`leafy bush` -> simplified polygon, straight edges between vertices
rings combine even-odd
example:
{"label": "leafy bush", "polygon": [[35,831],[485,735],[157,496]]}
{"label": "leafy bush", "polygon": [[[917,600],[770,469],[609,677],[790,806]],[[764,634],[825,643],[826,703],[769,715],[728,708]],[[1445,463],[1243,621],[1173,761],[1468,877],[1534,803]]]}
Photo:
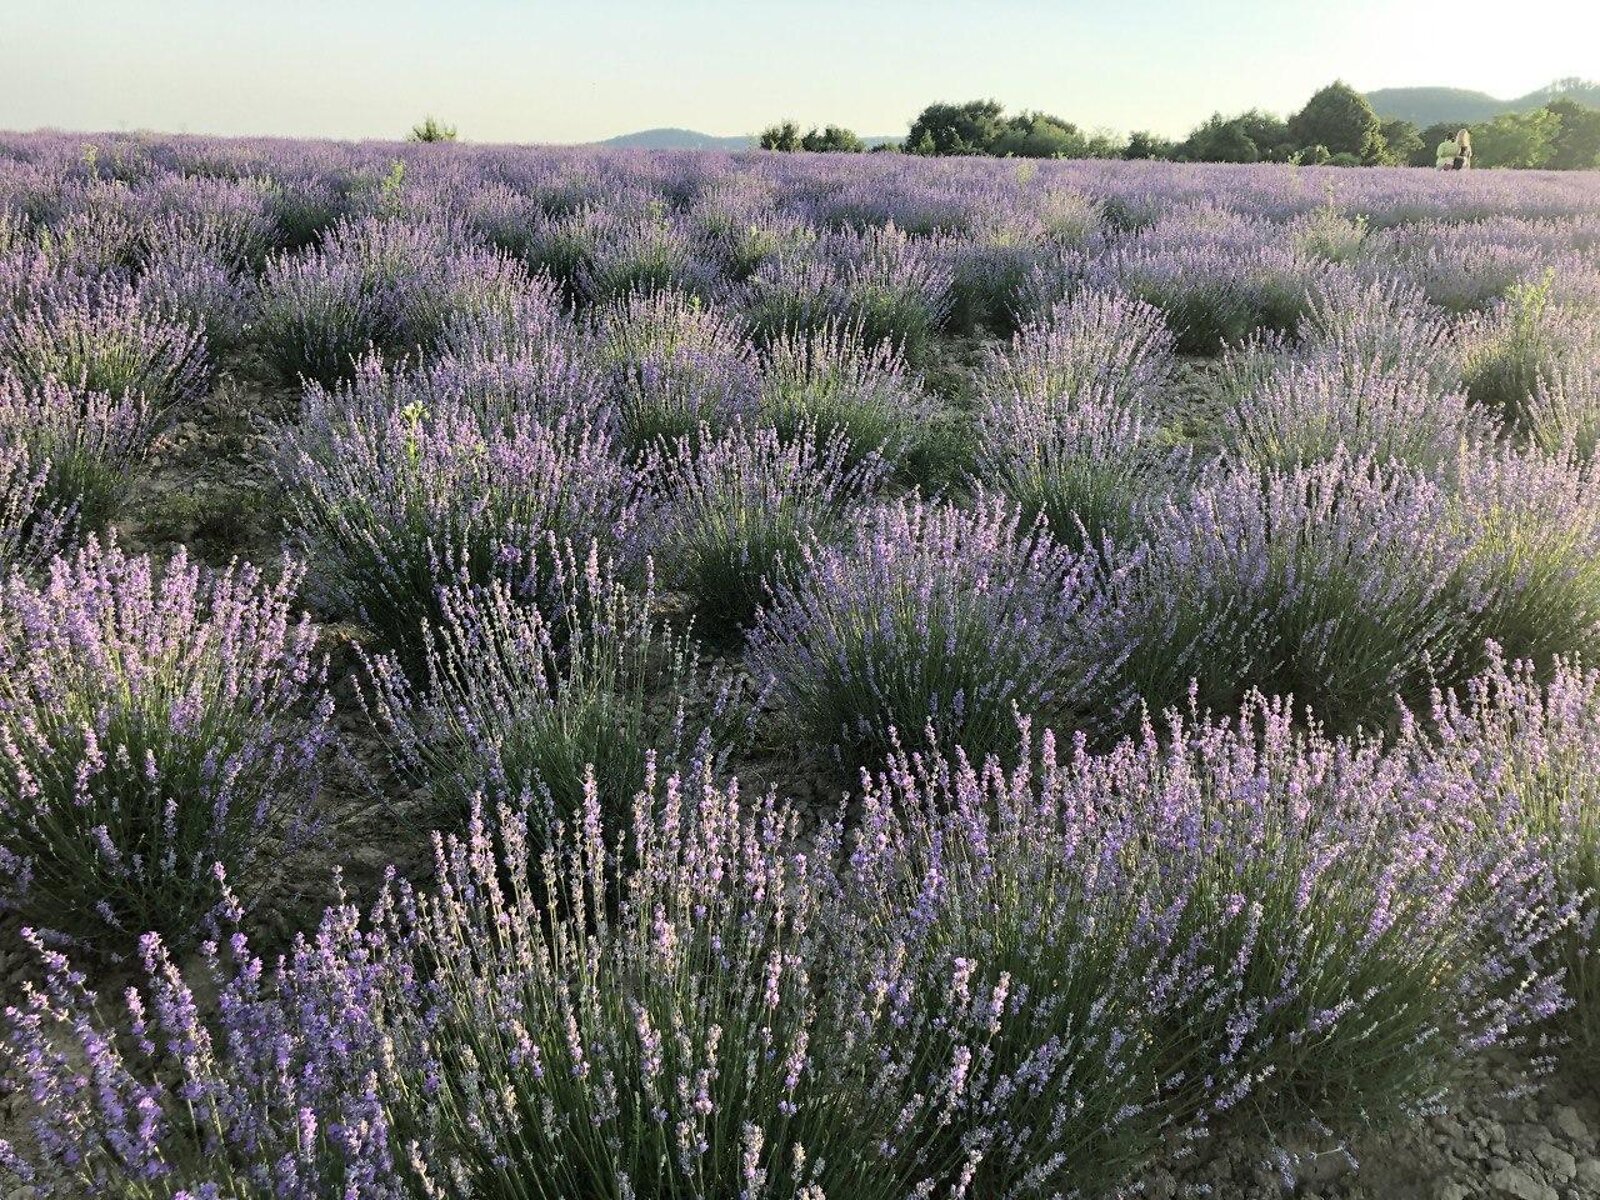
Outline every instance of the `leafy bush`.
{"label": "leafy bush", "polygon": [[862,521],[849,542],[837,548],[813,542],[802,551],[802,571],[793,582],[781,584],[750,635],[747,657],[754,675],[775,682],[775,694],[815,746],[832,746],[846,769],[880,763],[897,745],[922,746],[925,730],[937,747],[962,746],[973,756],[1016,751],[1016,710],[1070,727],[1120,706],[1110,678],[1115,667],[1097,659],[1092,630],[1099,611],[1094,560],[1069,554],[1040,529],[1022,530],[1017,512],[1001,501],[983,500],[972,513],[914,500],[887,505]]}
{"label": "leafy bush", "polygon": [[453,142],[457,137],[456,127],[441,123],[430,114],[419,124],[413,127],[408,136],[407,141],[422,143]]}
{"label": "leafy bush", "polygon": [[91,541],[71,558],[57,559],[38,588],[15,576],[0,588],[0,861],[5,904],[61,932],[119,943],[148,928],[186,939],[216,900],[212,869],[219,863],[258,895],[274,880],[270,863],[311,824],[320,774],[329,757],[334,719],[308,617],[294,622],[290,603],[300,575],[292,569],[273,587],[247,566],[211,575],[179,552],[163,569]]}

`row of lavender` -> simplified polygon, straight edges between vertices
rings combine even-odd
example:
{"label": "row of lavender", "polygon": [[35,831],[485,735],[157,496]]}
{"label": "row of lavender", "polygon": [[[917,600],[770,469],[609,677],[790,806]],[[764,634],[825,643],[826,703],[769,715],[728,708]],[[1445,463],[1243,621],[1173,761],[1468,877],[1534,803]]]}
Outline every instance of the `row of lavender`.
{"label": "row of lavender", "polygon": [[[1408,173],[794,161],[789,159],[10,138],[0,186],[0,862],[47,972],[9,1016],[8,1059],[39,1120],[9,1168],[65,1195],[1048,1195],[1095,1189],[1227,1122],[1349,1127],[1443,1102],[1454,1063],[1496,1042],[1533,1046],[1535,1061],[1594,1061],[1600,998],[1594,889],[1600,882],[1600,680],[1586,670],[1600,636],[1600,213],[1570,178],[1450,181]],[[202,402],[216,374],[305,381],[298,416],[273,431],[291,565],[276,576],[125,556],[110,535],[137,465],[169,422]],[[317,835],[329,772],[407,781],[439,829],[433,885],[389,884],[369,915],[341,905],[273,967],[235,929]],[[822,815],[740,795],[726,769],[773,720],[855,783],[848,808]],[[322,633],[295,614],[300,598],[364,627],[356,715],[336,713]],[[143,932],[147,984],[110,1013],[63,957],[114,958]],[[204,981],[178,968],[220,895],[223,927],[200,945]],[[368,727],[387,762],[349,757],[348,721]],[[1001,334],[954,372],[949,336]]]}

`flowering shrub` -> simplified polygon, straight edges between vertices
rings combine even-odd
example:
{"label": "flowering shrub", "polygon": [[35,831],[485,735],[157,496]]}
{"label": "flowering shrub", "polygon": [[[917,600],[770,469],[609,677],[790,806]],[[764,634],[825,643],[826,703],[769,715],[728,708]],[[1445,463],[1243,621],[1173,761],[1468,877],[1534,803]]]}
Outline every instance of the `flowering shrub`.
{"label": "flowering shrub", "polygon": [[1550,458],[1538,453],[1504,450],[1464,456],[1453,474],[1452,520],[1464,542],[1472,601],[1463,605],[1459,619],[1478,643],[1491,638],[1512,658],[1531,658],[1542,663],[1559,654],[1600,657],[1600,463],[1579,461],[1569,455]]}
{"label": "flowering shrub", "polygon": [[1600,331],[1592,314],[1568,312],[1549,301],[1554,275],[1549,273],[1540,285],[1524,284],[1512,288],[1504,304],[1474,330],[1463,376],[1470,399],[1495,413],[1512,428],[1525,429],[1532,423],[1535,397],[1541,386],[1561,376],[1569,366],[1585,365],[1600,356]]}
{"label": "flowering shrub", "polygon": [[925,243],[914,239],[892,226],[834,234],[806,252],[777,256],[760,265],[747,284],[746,313],[758,340],[765,344],[783,334],[818,330],[832,322],[858,329],[865,346],[888,340],[913,364],[923,359],[948,310],[952,271]]}
{"label": "flowering shrub", "polygon": [[1014,423],[1030,419],[1016,410],[1043,406],[1055,412],[1069,411],[1079,396],[1090,395],[1118,406],[1151,406],[1171,375],[1174,341],[1157,309],[1141,301],[1113,292],[1086,290],[1025,325],[1006,348],[992,351],[986,358],[975,384],[989,418]]}
{"label": "flowering shrub", "polygon": [[794,581],[780,584],[749,636],[748,660],[755,675],[775,681],[775,695],[816,746],[831,746],[849,768],[878,762],[898,744],[917,746],[926,730],[938,747],[963,746],[971,756],[1015,751],[1016,710],[1068,726],[1107,711],[1120,714],[1122,698],[1112,689],[1117,663],[1099,658],[1091,634],[1101,612],[1093,560],[1067,552],[1040,529],[1023,530],[1017,512],[1002,501],[984,499],[972,513],[913,500],[888,505],[866,516],[846,544],[834,548],[813,539],[801,553],[801,571]]}
{"label": "flowering shrub", "polygon": [[[655,627],[653,587],[630,593],[591,548],[583,561],[568,547],[550,552],[555,579],[543,590],[551,617],[522,604],[498,582],[481,589],[451,588],[442,593],[440,625],[425,630],[425,688],[412,684],[398,659],[381,656],[367,663],[371,710],[398,764],[426,787],[438,821],[458,827],[471,811],[474,796],[522,806],[548,829],[574,818],[582,807],[586,776],[592,781],[609,826],[616,827],[645,778],[647,757],[659,750],[662,765],[713,752],[708,741],[688,742],[689,700],[700,682],[698,654],[690,638]],[[704,715],[724,733],[732,729],[726,686]]]}
{"label": "flowering shrub", "polygon": [[883,341],[868,349],[858,331],[835,324],[827,324],[808,333],[789,333],[775,339],[762,350],[759,418],[788,442],[808,428],[823,436],[843,436],[851,462],[860,462],[874,455],[896,466],[911,459],[934,411],[931,401],[894,348]]}
{"label": "flowering shrub", "polygon": [[724,635],[748,623],[771,588],[789,579],[810,539],[834,540],[850,513],[882,484],[885,466],[871,454],[852,467],[843,435],[822,439],[803,429],[787,443],[771,430],[748,432],[739,427],[718,441],[704,432],[697,446],[686,438],[657,450],[643,469],[648,485],[659,499],[652,533],[667,584],[690,593],[703,626]]}
{"label": "flowering shrub", "polygon": [[1170,373],[1172,340],[1155,308],[1119,295],[1086,291],[1020,330],[1007,350],[991,351],[976,381],[979,398],[976,477],[1000,487],[1017,502],[1026,521],[1042,514],[1057,538],[1074,545],[1097,545],[1105,535],[1132,533],[1137,509],[1181,476],[1184,456],[1165,443],[1158,425],[1145,415]]}
{"label": "flowering shrub", "polygon": [[48,463],[36,467],[26,446],[0,438],[0,579],[16,570],[33,567],[47,560],[73,532],[73,512],[52,508],[48,500],[50,469]]}
{"label": "flowering shrub", "polygon": [[153,928],[185,938],[215,901],[211,870],[218,863],[261,888],[273,875],[262,855],[281,852],[282,839],[306,831],[333,733],[331,700],[322,690],[315,635],[307,619],[294,622],[291,607],[298,571],[269,587],[250,567],[211,575],[179,553],[164,569],[92,541],[70,558],[55,559],[39,587],[15,576],[0,588],[0,853],[6,905],[65,933],[122,938]]}
{"label": "flowering shrub", "polygon": [[1381,361],[1355,357],[1344,347],[1321,346],[1272,363],[1261,363],[1258,380],[1250,382],[1222,415],[1221,434],[1228,448],[1243,461],[1269,468],[1291,468],[1349,453],[1433,470],[1450,465],[1461,454],[1493,440],[1495,428],[1461,391],[1438,394],[1431,376],[1409,369],[1384,366]]}
{"label": "flowering shrub", "polygon": [[432,351],[441,340],[452,318],[510,319],[526,286],[521,270],[511,260],[491,252],[452,249],[452,230],[443,226],[407,224],[395,219],[372,218],[335,225],[317,250],[274,258],[262,276],[257,333],[270,359],[287,381],[305,379],[330,385],[351,375],[359,358],[371,348],[394,355]]}
{"label": "flowering shrub", "polygon": [[115,512],[127,487],[129,471],[143,459],[159,428],[162,417],[142,393],[124,393],[120,396],[82,391],[52,377],[32,386],[15,376],[0,371],[0,442],[27,448],[34,461],[48,464],[46,500],[60,508],[75,508],[81,527],[97,530]]}
{"label": "flowering shrub", "polygon": [[1563,924],[1533,840],[1513,828],[1487,848],[1458,803],[1458,772],[1428,769],[1410,752],[1297,731],[1286,707],[1259,701],[1236,724],[1193,719],[1094,756],[1021,731],[1018,767],[896,754],[884,775],[863,780],[863,816],[848,839],[833,823],[802,839],[793,810],[700,775],[644,780],[620,843],[606,840],[598,788],[543,843],[521,807],[477,808],[464,834],[436,837],[435,889],[389,881],[367,921],[342,903],[271,968],[239,936],[202,946],[196,986],[154,934],[143,940],[144,980],[111,1015],[62,956],[40,946],[45,979],[6,1012],[5,1055],[35,1095],[32,1162],[0,1143],[0,1165],[51,1195],[108,1194],[132,1185],[148,1194],[419,1197],[542,1194],[853,1196],[1059,1194],[1117,1185],[1164,1144],[1231,1123],[1309,1120],[1336,1133],[1437,1104],[1460,1057],[1518,1037],[1561,1005],[1558,975],[1541,965]]}
{"label": "flowering shrub", "polygon": [[661,291],[672,291],[711,299],[718,273],[703,259],[691,236],[678,224],[653,217],[617,224],[597,239],[593,248],[575,273],[579,288],[590,303],[606,303]]}
{"label": "flowering shrub", "polygon": [[549,425],[523,414],[503,414],[484,421],[468,402],[443,398],[432,407],[414,400],[395,407],[380,393],[312,388],[303,398],[299,424],[284,430],[274,466],[283,487],[295,542],[314,569],[313,583],[327,603],[361,618],[385,644],[398,649],[415,636],[424,620],[438,621],[438,589],[448,583],[485,584],[497,578],[517,592],[529,592],[541,576],[538,559],[551,538],[585,545],[593,537],[627,557],[636,516],[632,481],[604,432],[565,418]]}
{"label": "flowering shrub", "polygon": [[1542,963],[1569,912],[1540,915],[1551,897],[1531,840],[1516,835],[1486,847],[1455,803],[1457,777],[1420,768],[1410,753],[1300,730],[1288,705],[1253,698],[1236,723],[1174,716],[1105,754],[1059,753],[1053,735],[1024,740],[1022,763],[1012,772],[955,759],[896,756],[887,773],[865,784],[862,821],[851,842],[843,902],[852,958],[863,962],[899,1033],[869,1083],[887,1112],[921,1063],[951,1063],[946,1087],[922,1093],[898,1115],[896,1148],[915,1146],[926,1161],[966,1165],[975,1195],[1058,1193],[1115,1182],[1127,1166],[1154,1155],[1163,1138],[1259,1120],[1270,1132],[1306,1118],[1338,1133],[1437,1104],[1460,1057],[1526,1032],[1560,1005],[1558,973]]}
{"label": "flowering shrub", "polygon": [[1428,752],[1467,782],[1482,801],[1480,832],[1492,849],[1507,828],[1518,838],[1528,838],[1555,876],[1557,912],[1573,918],[1558,940],[1555,961],[1562,971],[1572,1006],[1561,1015],[1581,1064],[1600,1065],[1600,778],[1596,742],[1600,734],[1600,673],[1564,659],[1542,672],[1529,661],[1510,663],[1496,650],[1485,673],[1455,693],[1435,693],[1432,708],[1434,743]]}
{"label": "flowering shrub", "polygon": [[629,296],[603,312],[590,328],[591,356],[603,375],[620,417],[624,438],[630,449],[643,450],[662,437],[670,439],[697,434],[703,424],[718,432],[756,404],[759,382],[755,357],[738,322],[690,297],[671,292]]}
{"label": "flowering shrub", "polygon": [[1325,462],[1289,470],[1217,472],[1186,498],[1170,500],[1150,516],[1148,542],[1132,548],[1111,586],[1119,613],[1111,625],[1133,688],[1155,711],[1181,702],[1192,686],[1204,711],[1232,712],[1251,689],[1296,698],[1336,730],[1383,722],[1393,713],[1396,694],[1418,701],[1434,675],[1449,678],[1470,670],[1475,661],[1474,622],[1493,594],[1481,571],[1467,570],[1468,537],[1450,517],[1449,493],[1415,471],[1341,455]]}
{"label": "flowering shrub", "polygon": [[65,283],[46,291],[21,312],[8,318],[0,313],[0,361],[28,384],[39,387],[51,382],[119,398],[137,396],[157,411],[199,399],[209,385],[210,369],[202,337],[192,325],[172,320],[146,303],[139,292],[127,285],[107,281],[77,284]]}

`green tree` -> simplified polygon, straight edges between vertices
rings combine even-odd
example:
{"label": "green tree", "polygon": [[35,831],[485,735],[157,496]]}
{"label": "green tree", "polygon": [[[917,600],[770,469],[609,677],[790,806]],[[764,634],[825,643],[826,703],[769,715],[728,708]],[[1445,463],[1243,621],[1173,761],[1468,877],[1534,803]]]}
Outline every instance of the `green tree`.
{"label": "green tree", "polygon": [[1130,160],[1171,159],[1177,146],[1174,142],[1148,131],[1137,131],[1131,134],[1123,151],[1123,157]]}
{"label": "green tree", "polygon": [[864,142],[852,131],[835,125],[829,125],[820,132],[814,127],[801,140],[801,148],[806,151],[859,153],[865,150]]}
{"label": "green tree", "polygon": [[1425,165],[1414,162],[1418,155],[1424,152],[1429,156],[1427,165],[1431,165],[1432,146],[1427,145],[1413,122],[1402,119],[1391,119],[1382,123],[1380,131],[1385,147],[1384,161],[1386,165]]}
{"label": "green tree", "polygon": [[1028,158],[1069,158],[1086,156],[1088,141],[1075,125],[1052,115],[1040,112],[1024,112],[1007,119],[995,135],[988,152],[1001,156]]}
{"label": "green tree", "polygon": [[412,142],[423,143],[448,142],[457,140],[457,129],[453,126],[442,124],[433,115],[428,115],[423,122],[412,127],[407,139]]}
{"label": "green tree", "polygon": [[1260,160],[1278,162],[1288,161],[1295,147],[1286,121],[1276,115],[1257,109],[1252,109],[1233,118],[1233,122],[1256,147]]}
{"label": "green tree", "polygon": [[1546,165],[1551,159],[1555,140],[1562,127],[1562,118],[1547,108],[1540,108],[1529,112],[1501,114],[1492,121],[1473,128],[1473,165],[1482,167],[1523,168],[1537,168]]}
{"label": "green tree", "polygon": [[802,139],[797,121],[787,120],[769,127],[762,132],[759,138],[760,149],[788,152],[796,152],[802,148]]}
{"label": "green tree", "polygon": [[1303,108],[1288,120],[1289,135],[1296,146],[1324,145],[1333,155],[1350,154],[1365,162],[1373,162],[1382,154],[1381,122],[1365,97],[1343,81],[1336,81],[1314,94]]}
{"label": "green tree", "polygon": [[1561,124],[1552,141],[1551,150],[1547,165],[1553,169],[1576,170],[1592,169],[1600,165],[1600,109],[1591,108],[1564,97],[1552,101],[1544,107],[1559,118]]}
{"label": "green tree", "polygon": [[981,100],[961,104],[935,103],[924,109],[911,126],[906,141],[906,149],[913,153],[925,155],[981,155],[990,153],[1002,127],[1002,107],[997,101]]}
{"label": "green tree", "polygon": [[1180,148],[1183,157],[1193,161],[1232,163],[1255,163],[1262,158],[1260,149],[1239,120],[1225,118],[1219,113],[1214,113],[1207,121],[1193,131]]}

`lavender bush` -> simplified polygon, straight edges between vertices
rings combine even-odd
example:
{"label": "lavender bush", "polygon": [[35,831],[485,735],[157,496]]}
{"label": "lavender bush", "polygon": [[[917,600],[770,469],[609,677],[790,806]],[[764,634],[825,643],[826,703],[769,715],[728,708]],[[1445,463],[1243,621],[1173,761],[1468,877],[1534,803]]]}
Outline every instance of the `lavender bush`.
{"label": "lavender bush", "polygon": [[1105,535],[1131,533],[1141,504],[1160,495],[1184,473],[1184,455],[1172,446],[1148,411],[1171,371],[1172,340],[1155,308],[1116,294],[1085,292],[1017,333],[1008,349],[991,351],[978,376],[976,477],[1000,487],[1018,503],[1026,521],[1042,515],[1057,538],[1076,546],[1097,545]]}
{"label": "lavender bush", "polygon": [[73,531],[75,513],[52,507],[48,499],[51,471],[48,463],[37,465],[26,446],[0,438],[0,579],[14,572],[38,566],[49,559],[66,541]]}
{"label": "lavender bush", "polygon": [[771,588],[791,579],[803,549],[812,539],[833,541],[849,517],[883,482],[886,466],[872,454],[851,465],[848,443],[840,433],[823,440],[805,428],[787,442],[770,429],[748,432],[738,427],[718,441],[705,430],[697,444],[686,439],[658,448],[643,469],[647,484],[658,498],[652,536],[667,585],[689,592],[703,628],[725,635],[750,622]]}
{"label": "lavender bush", "polygon": [[913,500],[890,504],[864,518],[852,538],[837,549],[814,540],[802,550],[798,578],[780,585],[749,636],[748,660],[755,675],[775,681],[775,694],[815,746],[830,747],[848,768],[873,764],[899,745],[920,746],[926,730],[939,747],[961,745],[973,756],[1015,751],[1017,710],[1068,726],[1120,711],[1124,700],[1114,689],[1117,662],[1099,657],[1092,633],[1102,613],[1094,560],[1065,551],[1039,528],[1024,529],[1014,507],[986,498],[972,513]]}
{"label": "lavender bush", "polygon": [[1512,288],[1503,304],[1487,320],[1469,330],[1470,347],[1466,360],[1464,375],[1468,395],[1515,429],[1525,429],[1532,423],[1534,398],[1541,386],[1562,375],[1569,366],[1590,363],[1600,354],[1600,333],[1591,314],[1568,312],[1550,302],[1554,274],[1549,272],[1539,284],[1520,284]]}
{"label": "lavender bush", "polygon": [[1476,623],[1494,595],[1485,573],[1466,564],[1471,538],[1451,519],[1449,493],[1417,471],[1340,455],[1328,461],[1290,470],[1216,472],[1187,497],[1169,501],[1150,516],[1148,541],[1130,546],[1110,587],[1119,614],[1110,624],[1133,689],[1156,711],[1179,703],[1192,689],[1204,711],[1231,712],[1252,688],[1308,704],[1335,730],[1386,723],[1398,694],[1418,701],[1435,673],[1448,678],[1470,672],[1475,659]]}
{"label": "lavender bush", "polygon": [[515,590],[529,594],[543,576],[539,559],[552,538],[582,544],[599,537],[611,552],[630,553],[637,510],[631,476],[616,456],[606,433],[567,419],[551,425],[518,413],[484,421],[468,402],[443,399],[432,408],[416,400],[397,407],[378,394],[359,406],[360,392],[307,390],[297,425],[284,430],[274,468],[284,489],[294,542],[314,568],[313,583],[326,603],[359,617],[388,647],[399,648],[415,637],[424,620],[438,621],[438,588],[450,583],[485,584],[497,578]]}
{"label": "lavender bush", "polygon": [[719,431],[756,404],[759,382],[754,355],[738,322],[694,298],[671,291],[629,296],[603,312],[590,328],[590,353],[619,412],[623,436],[630,450],[643,450],[664,436],[669,439],[697,434],[702,424]]}
{"label": "lavender bush", "polygon": [[252,884],[252,894],[273,875],[262,856],[311,825],[319,776],[332,747],[332,703],[322,688],[314,631],[305,617],[296,622],[291,609],[298,571],[269,586],[247,566],[212,575],[179,553],[164,569],[92,541],[70,558],[55,559],[40,586],[15,577],[0,588],[0,861],[4,867],[6,905],[67,934],[125,939],[151,928],[184,937],[215,901],[211,867],[219,863]]}
{"label": "lavender bush", "polygon": [[1600,788],[1595,741],[1600,734],[1600,673],[1562,659],[1543,672],[1528,661],[1509,663],[1496,648],[1486,673],[1455,693],[1435,693],[1429,755],[1468,783],[1483,805],[1481,832],[1493,846],[1507,827],[1516,837],[1529,839],[1554,876],[1557,904],[1572,914],[1572,922],[1561,934],[1553,960],[1563,973],[1571,1007],[1560,1015],[1580,1065],[1600,1064]]}
{"label": "lavender bush", "polygon": [[26,448],[34,461],[49,464],[45,500],[58,508],[74,508],[81,528],[97,530],[116,512],[128,485],[129,472],[144,458],[162,423],[162,413],[141,393],[131,392],[118,395],[82,391],[51,377],[35,385],[8,373],[0,372],[0,442]]}
{"label": "lavender bush", "polygon": [[542,589],[551,618],[524,604],[498,582],[481,589],[451,588],[442,594],[440,625],[425,630],[425,685],[412,684],[400,660],[381,656],[367,662],[368,704],[398,766],[426,788],[435,821],[459,828],[477,797],[519,806],[546,831],[576,818],[583,805],[587,778],[600,799],[608,827],[617,828],[645,777],[647,760],[657,752],[662,766],[714,754],[712,743],[687,727],[695,714],[724,734],[732,730],[730,689],[708,682],[707,712],[690,714],[704,679],[692,639],[656,625],[652,582],[635,592],[621,585],[592,545],[585,560],[568,547],[549,553],[555,578]]}
{"label": "lavender bush", "polygon": [[146,302],[138,291],[124,283],[99,281],[85,284],[64,283],[41,294],[24,311],[6,318],[0,313],[0,362],[29,384],[39,388],[50,382],[122,398],[135,395],[158,411],[197,400],[209,386],[210,366],[200,332],[191,325],[173,320]]}
{"label": "lavender bush", "polygon": [[844,436],[852,464],[874,456],[895,465],[912,461],[935,407],[900,355],[888,342],[867,348],[858,330],[828,323],[813,332],[787,334],[775,339],[762,351],[759,420],[775,429],[785,441],[791,441],[804,429],[813,428],[822,436]]}

